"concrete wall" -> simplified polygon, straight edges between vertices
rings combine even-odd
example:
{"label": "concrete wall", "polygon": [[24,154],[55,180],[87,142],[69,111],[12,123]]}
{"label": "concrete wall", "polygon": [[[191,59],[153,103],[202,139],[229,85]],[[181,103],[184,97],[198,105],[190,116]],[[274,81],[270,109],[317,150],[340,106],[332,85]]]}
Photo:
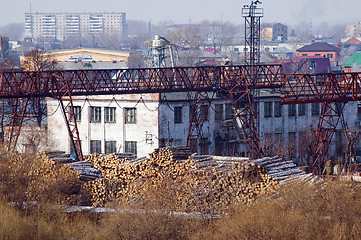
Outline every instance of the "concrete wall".
{"label": "concrete wall", "polygon": [[[125,141],[137,141],[137,157],[141,157],[146,156],[153,151],[153,149],[158,147],[158,94],[149,94],[135,95],[123,95],[109,96],[100,96],[78,97],[72,101],[74,106],[81,106],[82,110],[81,117],[81,121],[77,121],[83,153],[86,155],[90,153],[90,140],[101,140],[101,153],[105,153],[105,141],[116,141],[116,148],[118,153],[125,153]],[[61,110],[58,106],[58,100],[47,99],[48,113],[48,141],[52,144],[51,148],[54,150],[60,150],[70,152],[70,140],[62,114]],[[129,124],[125,124],[125,108],[136,108],[136,123]],[[116,122],[105,122],[105,107],[116,107]],[[101,122],[90,122],[90,110],[92,106],[95,107],[101,107]]]}

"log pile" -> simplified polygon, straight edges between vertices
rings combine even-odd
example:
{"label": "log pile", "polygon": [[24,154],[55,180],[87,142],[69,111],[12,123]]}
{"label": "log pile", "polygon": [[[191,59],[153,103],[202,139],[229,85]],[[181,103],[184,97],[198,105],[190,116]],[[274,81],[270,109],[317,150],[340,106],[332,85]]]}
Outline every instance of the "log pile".
{"label": "log pile", "polygon": [[103,206],[111,202],[139,202],[156,198],[158,201],[162,201],[163,205],[179,211],[196,211],[208,214],[224,210],[232,204],[245,204],[253,202],[257,196],[274,192],[278,187],[278,182],[271,178],[263,167],[239,158],[228,161],[224,160],[220,161],[210,156],[200,157],[192,156],[188,147],[168,147],[154,150],[148,158],[140,160],[122,160],[113,155],[106,156],[94,155],[86,159],[101,171],[103,178],[89,182],[87,186],[91,194],[93,206]]}

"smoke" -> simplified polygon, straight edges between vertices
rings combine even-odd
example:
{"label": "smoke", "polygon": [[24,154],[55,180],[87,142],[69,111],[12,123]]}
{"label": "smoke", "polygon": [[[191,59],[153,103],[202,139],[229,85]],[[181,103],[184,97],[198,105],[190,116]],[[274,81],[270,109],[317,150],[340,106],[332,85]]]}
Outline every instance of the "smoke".
{"label": "smoke", "polygon": [[22,40],[22,39],[24,35],[24,28],[25,28],[23,23],[10,23],[10,24],[0,27],[0,31],[1,35],[8,37],[9,37],[10,40]]}

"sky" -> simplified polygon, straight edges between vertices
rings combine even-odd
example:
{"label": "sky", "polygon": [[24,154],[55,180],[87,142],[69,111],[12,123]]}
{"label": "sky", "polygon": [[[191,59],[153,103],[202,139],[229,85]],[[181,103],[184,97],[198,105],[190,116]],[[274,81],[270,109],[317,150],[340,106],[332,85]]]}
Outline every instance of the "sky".
{"label": "sky", "polygon": [[[6,2],[0,9],[0,26],[6,25],[10,23],[24,23],[24,12],[30,12],[30,5],[32,12],[127,12],[127,19],[134,20],[139,20],[152,21],[152,23],[158,23],[162,21],[172,21],[175,23],[195,23],[205,20],[215,20],[227,22],[244,24],[241,14],[242,5],[250,4],[251,0],[182,0],[178,1],[164,0],[60,0],[56,1],[52,0],[1,0]],[[353,23],[361,21],[361,0],[316,0],[262,0],[260,7],[264,8],[264,17],[261,22],[278,22],[289,25],[293,25],[304,22],[316,24],[327,23],[331,24],[340,23]]]}

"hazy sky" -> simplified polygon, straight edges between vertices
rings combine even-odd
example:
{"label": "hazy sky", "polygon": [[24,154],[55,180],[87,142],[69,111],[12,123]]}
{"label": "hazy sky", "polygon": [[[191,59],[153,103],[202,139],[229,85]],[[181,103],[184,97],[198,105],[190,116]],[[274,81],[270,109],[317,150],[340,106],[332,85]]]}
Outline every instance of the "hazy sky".
{"label": "hazy sky", "polygon": [[[127,19],[152,21],[154,23],[161,21],[171,20],[176,23],[189,23],[190,19],[194,23],[207,19],[229,21],[233,23],[244,23],[241,14],[241,9],[244,4],[248,4],[252,1],[246,0],[181,0],[177,1],[165,0],[56,0],[33,0],[29,1],[19,0],[8,0],[0,9],[0,26],[13,22],[19,23],[24,22],[24,13],[30,11],[30,3],[32,7],[32,12],[127,12]],[[291,25],[300,22],[312,22],[316,24],[323,22],[335,23],[339,22],[346,23],[352,23],[357,21],[361,21],[361,1],[359,0],[293,0],[263,0],[264,16],[263,22],[279,22]]]}

